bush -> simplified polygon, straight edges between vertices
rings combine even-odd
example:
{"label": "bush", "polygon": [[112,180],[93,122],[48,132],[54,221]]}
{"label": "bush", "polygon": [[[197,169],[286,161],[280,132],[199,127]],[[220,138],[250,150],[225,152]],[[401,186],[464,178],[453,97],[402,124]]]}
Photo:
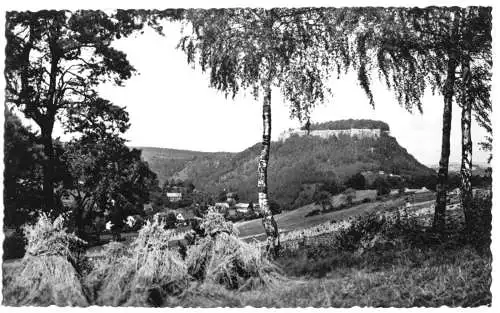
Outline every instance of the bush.
{"label": "bush", "polygon": [[16,232],[11,235],[5,236],[3,244],[3,260],[10,259],[18,258],[22,258],[25,254],[25,250],[26,240],[22,232]]}
{"label": "bush", "polygon": [[318,215],[322,212],[320,211],[322,210],[316,209],[314,210],[313,210],[307,213],[304,217],[306,217]]}
{"label": "bush", "polygon": [[331,208],[331,196],[332,196],[329,192],[325,191],[316,191],[313,196],[313,199],[312,199],[316,205],[320,205],[322,207],[323,211],[325,211]]}
{"label": "bush", "polygon": [[375,248],[381,248],[385,249],[389,246],[393,246],[402,240],[408,239],[415,242],[415,236],[420,238],[422,234],[415,224],[413,218],[410,222],[407,218],[402,218],[399,213],[381,214],[378,212],[373,212],[368,214],[358,217],[349,222],[347,227],[341,228],[336,234],[337,248],[341,250],[362,252],[366,249]]}
{"label": "bush", "polygon": [[391,186],[390,185],[386,179],[382,177],[377,177],[375,181],[373,182],[372,187],[372,188],[377,190],[377,196],[383,196],[389,194],[391,190]]}
{"label": "bush", "polygon": [[88,306],[89,302],[82,286],[80,274],[74,266],[78,263],[79,249],[84,243],[81,239],[67,232],[63,225],[64,220],[61,215],[52,222],[46,215],[42,214],[34,226],[25,226],[24,231],[27,240],[26,253],[20,266],[12,273],[12,277],[8,280],[8,284],[4,285],[4,305],[27,305],[46,306],[50,305],[67,306]]}
{"label": "bush", "polygon": [[268,260],[263,254],[259,246],[247,243],[238,238],[236,231],[231,223],[225,221],[221,214],[213,213],[209,213],[202,224],[206,237],[202,238],[194,245],[189,248],[187,252],[186,263],[189,273],[196,279],[204,283],[221,285],[229,289],[238,289],[238,290],[278,286],[283,279],[277,267]]}
{"label": "bush", "polygon": [[348,179],[345,184],[346,186],[354,189],[361,190],[365,189],[366,185],[366,181],[364,176],[360,173],[358,173]]}
{"label": "bush", "polygon": [[270,200],[269,203],[269,209],[270,209],[272,214],[275,215],[280,214],[282,211],[281,206],[276,201],[272,200]]}
{"label": "bush", "polygon": [[472,203],[472,210],[468,213],[471,225],[470,229],[472,233],[468,234],[469,240],[473,245],[479,248],[485,247],[489,248],[491,244],[492,214],[491,210],[492,208],[492,199],[491,194],[479,193],[474,196]]}
{"label": "bush", "polygon": [[359,217],[353,220],[349,226],[340,230],[336,235],[337,240],[339,248],[343,250],[353,251],[359,248],[362,240],[366,239],[381,231],[383,224],[384,226],[385,219],[377,214],[370,214],[363,216]]}

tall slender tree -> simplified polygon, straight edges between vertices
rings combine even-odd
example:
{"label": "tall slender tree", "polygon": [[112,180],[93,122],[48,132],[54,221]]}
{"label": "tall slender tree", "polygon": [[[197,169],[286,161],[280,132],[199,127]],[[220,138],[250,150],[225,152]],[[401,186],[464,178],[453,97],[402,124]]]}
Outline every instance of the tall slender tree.
{"label": "tall slender tree", "polygon": [[[273,87],[280,88],[282,96],[290,102],[290,115],[302,121],[307,119],[310,111],[315,104],[322,102],[330,90],[326,83],[335,69],[339,75],[349,62],[349,54],[348,43],[344,33],[351,22],[343,9],[302,8],[298,9],[234,9],[212,10],[189,10],[185,17],[192,27],[192,32],[181,40],[180,47],[186,52],[189,63],[199,63],[202,70],[210,72],[210,85],[234,97],[241,90],[250,89],[256,99],[262,94],[262,106],[263,126],[262,147],[258,167],[258,192],[259,206],[263,216],[263,225],[268,238],[268,249],[277,251],[279,246],[279,235],[278,228],[269,206],[267,174],[271,141],[271,103]],[[345,24],[345,28],[339,27],[340,22]]]}
{"label": "tall slender tree", "polygon": [[[489,95],[491,75],[491,8],[481,7],[473,7],[459,8],[452,8],[437,8],[413,9],[409,11],[409,17],[414,23],[416,31],[420,32],[421,40],[430,43],[429,49],[434,53],[444,55],[446,62],[445,66],[435,66],[437,70],[434,75],[439,78],[439,72],[444,74],[445,82],[441,88],[445,103],[443,115],[443,140],[440,164],[438,175],[438,189],[434,225],[439,230],[443,230],[446,204],[446,185],[448,168],[451,115],[453,99],[462,107],[461,123],[462,127],[462,156],[461,175],[462,185],[461,189],[462,205],[467,221],[469,216],[472,194],[471,182],[472,156],[471,119],[473,110],[479,124],[488,131],[490,127],[489,113],[491,112],[491,104]],[[434,83],[439,86],[439,79],[435,79]],[[467,222],[468,227],[472,226]]]}
{"label": "tall slender tree", "polygon": [[[489,8],[444,8],[432,7],[423,9],[411,8],[366,9],[373,12],[368,15],[374,27],[361,29],[356,38],[360,61],[356,63],[358,74],[367,83],[361,84],[372,102],[372,97],[368,75],[370,66],[376,67],[389,88],[394,89],[399,103],[410,109],[416,106],[421,110],[421,99],[427,85],[442,94],[444,99],[441,158],[439,164],[436,207],[433,226],[440,231],[444,229],[449,158],[452,108],[454,98],[462,106],[463,146],[462,195],[471,194],[470,175],[472,145],[470,138],[470,124],[471,108],[474,107],[476,117],[480,124],[488,130],[490,127],[489,114],[491,107],[489,100],[489,79],[491,63],[491,20]],[[473,76],[467,74],[471,61],[476,65]],[[462,199],[465,211],[470,205],[469,196]],[[377,56],[373,59],[365,58],[365,50]],[[464,104],[466,99],[475,99],[474,104]],[[475,93],[476,97],[462,97],[466,94],[471,95]],[[475,88],[463,86],[464,84],[473,85]],[[461,71],[462,75],[457,77],[457,70]]]}
{"label": "tall slender tree", "polygon": [[460,49],[461,73],[461,77],[458,101],[462,109],[461,123],[462,135],[461,189],[461,201],[466,220],[467,229],[470,234],[475,225],[472,225],[471,215],[472,205],[472,185],[471,181],[472,173],[472,145],[471,128],[472,112],[475,112],[476,117],[480,125],[489,130],[489,113],[492,109],[490,95],[491,67],[492,63],[491,52],[491,31],[492,27],[491,20],[491,8],[471,7],[467,7],[462,9],[460,28],[460,38],[459,45]]}
{"label": "tall slender tree", "polygon": [[[435,78],[433,83],[443,96],[442,142],[441,147],[441,154],[439,162],[438,177],[436,188],[436,202],[433,225],[436,230],[440,231],[444,230],[445,224],[445,213],[447,201],[447,188],[450,147],[451,128],[452,116],[453,102],[456,92],[456,71],[459,65],[459,56],[456,45],[459,40],[459,32],[460,12],[458,8],[443,8],[429,9],[423,11],[415,9],[409,11],[409,18],[415,26],[414,30],[421,32],[421,40],[427,43],[431,51],[436,55],[442,56],[443,63],[436,59],[429,59],[429,61],[436,65],[431,72]],[[442,85],[440,76],[445,80]]]}

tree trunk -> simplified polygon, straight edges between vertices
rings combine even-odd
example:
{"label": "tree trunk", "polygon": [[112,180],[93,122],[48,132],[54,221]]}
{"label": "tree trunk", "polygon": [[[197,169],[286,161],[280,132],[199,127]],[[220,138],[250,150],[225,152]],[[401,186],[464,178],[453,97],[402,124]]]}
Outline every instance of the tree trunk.
{"label": "tree trunk", "polygon": [[84,228],[84,221],[83,223],[84,217],[84,213],[83,213],[85,206],[85,201],[86,197],[82,197],[79,191],[76,196],[74,195],[76,199],[76,205],[73,209],[74,217],[74,223],[75,227],[74,231],[76,235],[80,238],[85,239]]}
{"label": "tree trunk", "polygon": [[43,167],[43,183],[44,209],[48,211],[54,208],[55,203],[54,194],[55,160],[54,155],[54,151],[52,135],[57,110],[56,95],[56,84],[58,69],[58,65],[60,58],[58,54],[57,37],[55,36],[50,39],[51,64],[50,73],[49,89],[47,93],[47,98],[46,105],[47,111],[45,114],[45,118],[41,121],[42,143],[44,147],[45,161]]}
{"label": "tree trunk", "polygon": [[79,206],[75,208],[74,209],[74,219],[75,227],[74,231],[77,237],[78,236],[80,238],[85,239],[84,229],[83,224],[83,208]]}
{"label": "tree trunk", "polygon": [[43,149],[45,157],[43,164],[43,195],[44,199],[43,204],[43,209],[47,212],[54,208],[55,201],[54,196],[54,175],[55,177],[54,168],[54,151],[52,135],[53,124],[52,122],[52,126],[49,125],[41,128]]}
{"label": "tree trunk", "polygon": [[267,172],[269,159],[271,139],[271,87],[269,82],[264,89],[263,112],[263,136],[262,147],[258,167],[258,181],[257,185],[258,189],[258,198],[260,210],[263,215],[262,221],[267,237],[267,250],[277,255],[280,245],[278,227],[270,209],[269,203],[267,179]]}
{"label": "tree trunk", "polygon": [[462,116],[461,120],[462,140],[462,150],[461,173],[461,202],[464,213],[467,231],[470,235],[472,228],[471,222],[472,190],[471,180],[472,172],[472,151],[471,128],[471,117],[472,105],[469,92],[471,83],[470,64],[470,60],[467,55],[462,62],[462,79],[463,83],[462,92],[463,94],[461,98],[462,102]]}
{"label": "tree trunk", "polygon": [[443,115],[442,138],[441,156],[439,164],[437,188],[436,186],[437,194],[433,225],[434,229],[440,232],[443,232],[445,227],[445,214],[447,198],[447,188],[448,172],[450,149],[450,137],[451,133],[452,111],[455,77],[455,71],[457,66],[455,57],[451,56],[448,62],[447,77],[444,89],[444,104]]}

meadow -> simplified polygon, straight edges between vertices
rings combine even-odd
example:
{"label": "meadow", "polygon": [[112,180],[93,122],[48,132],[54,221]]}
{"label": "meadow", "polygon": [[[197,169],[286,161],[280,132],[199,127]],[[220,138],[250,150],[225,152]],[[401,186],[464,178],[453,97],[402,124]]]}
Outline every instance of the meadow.
{"label": "meadow", "polygon": [[[341,220],[333,220],[301,231],[291,232],[283,236],[281,254],[271,261],[260,242],[246,242],[239,238],[237,229],[218,214],[209,214],[203,224],[206,236],[198,239],[182,256],[169,240],[176,235],[158,221],[145,225],[130,245],[114,242],[105,245],[99,253],[87,253],[76,248],[83,245],[78,238],[65,232],[62,220],[51,221],[47,218],[41,218],[37,224],[27,228],[28,240],[27,254],[20,262],[3,264],[3,305],[25,305],[45,306],[50,304],[79,306],[98,305],[129,306],[240,307],[244,306],[265,307],[341,307],[364,306],[376,307],[449,306],[478,306],[491,304],[491,258],[488,233],[473,243],[463,232],[463,213],[455,207],[447,212],[447,232],[442,236],[433,233],[428,226],[433,211],[423,207],[408,212],[398,207],[387,207]],[[478,203],[487,213],[492,202]]]}

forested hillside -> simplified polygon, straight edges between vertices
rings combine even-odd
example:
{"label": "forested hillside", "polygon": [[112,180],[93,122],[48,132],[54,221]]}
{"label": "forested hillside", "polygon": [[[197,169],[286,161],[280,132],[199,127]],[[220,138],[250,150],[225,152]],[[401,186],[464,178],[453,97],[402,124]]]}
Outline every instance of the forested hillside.
{"label": "forested hillside", "polygon": [[[405,176],[418,176],[433,175],[435,172],[420,163],[402,147],[398,143],[394,137],[383,135],[379,138],[358,138],[345,135],[325,139],[314,136],[293,136],[283,142],[273,142],[271,148],[269,174],[269,187],[272,198],[283,206],[290,208],[294,203],[304,184],[317,183],[340,186],[357,173],[368,170],[379,171]],[[154,148],[142,148],[144,157],[162,181],[168,179],[191,180],[197,188],[216,195],[224,189],[237,191],[241,199],[247,201],[256,201],[256,190],[257,178],[256,173],[260,144],[257,144],[239,153],[212,153]],[[379,126],[385,123],[372,121]]]}
{"label": "forested hillside", "polygon": [[215,153],[186,150],[181,150],[165,148],[149,147],[136,147],[142,151],[142,156],[157,174],[161,185],[165,180],[174,176],[179,177],[183,176],[181,172],[186,166],[188,162],[205,159],[204,158],[223,160],[231,158],[235,153],[219,152]]}

